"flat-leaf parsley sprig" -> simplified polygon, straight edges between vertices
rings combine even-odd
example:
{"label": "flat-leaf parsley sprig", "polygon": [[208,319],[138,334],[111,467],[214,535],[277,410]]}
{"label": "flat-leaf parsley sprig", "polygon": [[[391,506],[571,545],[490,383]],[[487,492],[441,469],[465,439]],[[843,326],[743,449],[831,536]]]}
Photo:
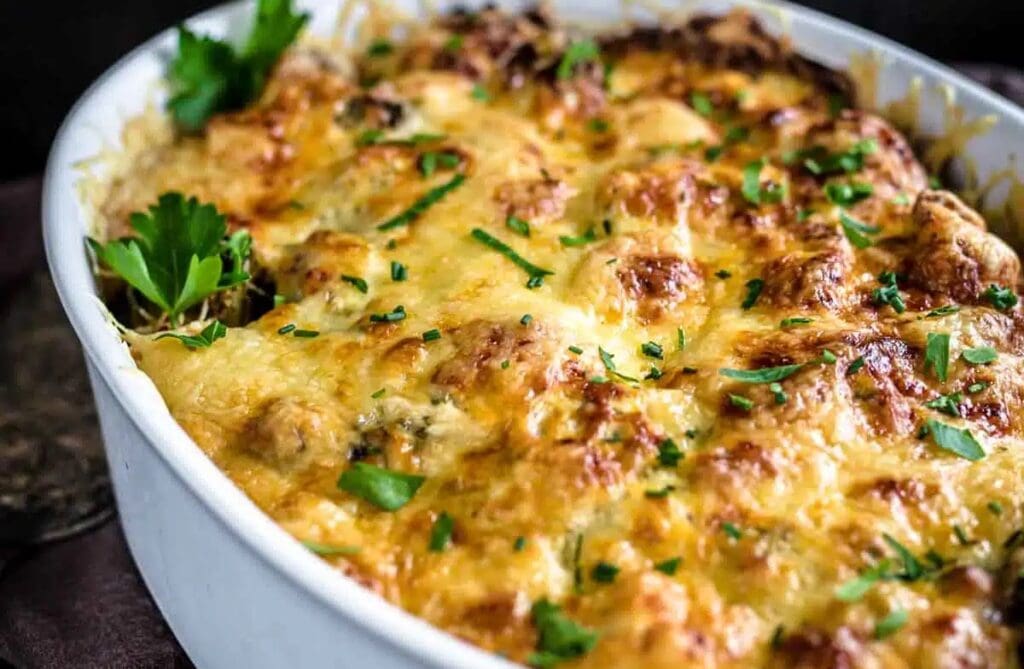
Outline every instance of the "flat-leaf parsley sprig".
{"label": "flat-leaf parsley sprig", "polygon": [[[249,256],[251,241],[247,233],[237,233],[227,240],[225,219],[212,204],[202,204],[194,197],[187,199],[179,193],[164,193],[147,213],[132,213],[130,221],[137,235],[102,244],[90,238],[89,243],[97,258],[167,315],[172,326],[177,326],[183,312],[215,293],[244,283],[250,278],[243,266]],[[226,272],[222,254],[229,256],[230,268]]]}

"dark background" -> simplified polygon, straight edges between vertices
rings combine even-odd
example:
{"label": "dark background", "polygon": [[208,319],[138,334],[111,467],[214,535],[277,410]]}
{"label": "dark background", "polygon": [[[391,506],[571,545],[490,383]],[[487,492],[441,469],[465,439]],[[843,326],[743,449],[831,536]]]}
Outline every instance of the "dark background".
{"label": "dark background", "polygon": [[[72,103],[91,81],[131,48],[166,27],[217,2],[206,0],[92,0],[72,2],[33,0],[0,0],[0,128],[4,140],[0,152],[0,182],[41,171],[54,131]],[[1001,63],[1023,68],[1024,2],[1017,0],[803,0],[807,4],[886,35],[941,60]]]}

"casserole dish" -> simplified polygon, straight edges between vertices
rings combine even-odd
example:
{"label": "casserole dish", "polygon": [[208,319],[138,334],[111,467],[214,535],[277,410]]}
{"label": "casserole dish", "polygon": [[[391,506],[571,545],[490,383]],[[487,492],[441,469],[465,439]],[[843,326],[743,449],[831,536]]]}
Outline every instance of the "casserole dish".
{"label": "casserole dish", "polygon": [[[98,403],[117,495],[129,544],[151,591],[187,651],[203,666],[326,664],[349,666],[486,666],[502,662],[466,646],[392,608],[315,561],[271,523],[212,466],[171,419],[151,383],[135,367],[92,296],[90,274],[80,245],[88,217],[76,195],[77,164],[116,142],[124,119],[140,112],[146,100],[138,93],[159,80],[164,66],[160,54],[170,46],[171,35],[165,35],[119,64],[82,99],[59,135],[48,171],[44,207],[48,254],[60,295],[84,344]],[[1019,111],[950,74],[895,47],[801,11],[785,8],[763,12],[766,23],[790,33],[798,50],[839,68],[874,47],[888,60],[876,78],[880,103],[902,96],[914,76],[924,78],[919,126],[925,135],[946,129],[945,99],[934,83],[941,81],[958,94],[957,102],[968,120],[995,112],[1002,120],[993,131],[970,142],[968,153],[981,180],[1003,169],[1021,122]],[[241,8],[234,6],[199,17],[192,28],[217,35],[242,24]],[[617,19],[618,6],[585,7],[581,4],[557,8],[567,17],[605,22]],[[330,28],[335,7],[325,2],[314,7],[314,31]],[[725,4],[711,3],[700,8],[719,13]]]}

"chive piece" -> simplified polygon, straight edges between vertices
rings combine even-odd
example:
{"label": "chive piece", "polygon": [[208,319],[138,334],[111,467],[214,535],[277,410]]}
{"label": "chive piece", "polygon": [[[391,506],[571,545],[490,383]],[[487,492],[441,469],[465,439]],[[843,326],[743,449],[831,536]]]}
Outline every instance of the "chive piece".
{"label": "chive piece", "polygon": [[878,640],[884,639],[894,634],[906,624],[909,618],[908,612],[903,609],[896,609],[890,613],[884,618],[876,623],[874,630],[874,637]]}
{"label": "chive piece", "polygon": [[359,277],[347,275],[341,275],[342,280],[354,286],[359,291],[365,294],[368,292],[368,285],[366,281]]}
{"label": "chive piece", "polygon": [[754,402],[743,396],[730,393],[728,396],[729,401],[732,406],[745,411],[749,411],[754,407]]}
{"label": "chive piece", "polygon": [[645,491],[645,497],[653,499],[658,499],[667,497],[676,487],[672,485],[667,485],[659,489],[649,489]]}
{"label": "chive piece", "polygon": [[1003,511],[1002,505],[997,501],[994,500],[987,503],[986,508],[992,513],[997,516],[1001,515]]}
{"label": "chive piece", "polygon": [[675,557],[655,564],[654,569],[667,575],[671,576],[675,575],[682,560],[680,557]]}
{"label": "chive piece", "polygon": [[559,239],[562,245],[568,247],[574,247],[583,246],[597,240],[597,236],[594,228],[590,227],[583,235],[574,237],[568,236],[560,236]]}
{"label": "chive piece", "polygon": [[600,134],[609,131],[610,125],[606,119],[595,118],[589,120],[586,125],[587,129],[592,132]]}
{"label": "chive piece", "polygon": [[616,371],[616,366],[613,359],[615,355],[610,353],[601,347],[599,347],[599,356],[606,369],[609,371]]}
{"label": "chive piece", "polygon": [[677,444],[670,438],[666,438],[658,445],[658,460],[660,465],[666,467],[675,467],[684,456],[684,454],[679,448]]}
{"label": "chive piece", "polygon": [[573,42],[567,47],[557,68],[556,75],[558,79],[565,80],[572,78],[574,74],[577,65],[587,62],[599,61],[600,57],[600,53],[598,45],[592,40],[588,39]]}
{"label": "chive piece", "polygon": [[753,370],[742,370],[727,368],[721,368],[718,373],[722,376],[745,383],[769,383],[783,380],[800,370],[804,366],[801,364],[792,364]]}
{"label": "chive piece", "polygon": [[336,485],[339,489],[350,493],[386,511],[395,511],[409,502],[425,480],[425,477],[398,472],[362,462],[356,462],[340,476]]}
{"label": "chive piece", "polygon": [[373,323],[392,322],[397,322],[405,319],[407,315],[403,306],[398,304],[391,312],[370,314],[369,321]]}
{"label": "chive piece", "polygon": [[463,36],[459,34],[455,34],[448,38],[443,46],[443,50],[451,52],[457,52],[462,48],[464,40]]}
{"label": "chive piece", "polygon": [[485,102],[490,99],[490,95],[485,87],[481,83],[476,83],[473,87],[471,93],[471,97],[476,100]]}
{"label": "chive piece", "polygon": [[729,278],[733,275],[731,272],[725,269],[718,269],[714,274],[716,277],[724,280]]}
{"label": "chive piece", "polygon": [[348,546],[344,545],[338,546],[305,540],[301,541],[302,545],[312,552],[318,555],[323,556],[352,555],[358,553],[361,549],[357,546]]}
{"label": "chive piece", "polygon": [[277,330],[277,334],[283,335],[288,334],[292,332],[296,329],[296,324],[290,323],[283,326]]}
{"label": "chive piece", "polygon": [[510,361],[508,359],[504,359],[500,364],[501,369],[508,369],[510,365]]}
{"label": "chive piece", "polygon": [[866,224],[848,215],[845,211],[841,211],[839,216],[841,226],[845,235],[852,245],[859,249],[864,249],[873,245],[873,241],[865,235],[876,234],[881,231],[879,227]]}
{"label": "chive piece", "polygon": [[604,562],[599,562],[592,568],[591,577],[594,581],[601,583],[613,583],[620,570],[620,568],[612,564]]}
{"label": "chive piece", "polygon": [[473,238],[501,254],[528,273],[530,277],[530,281],[536,281],[538,286],[545,276],[553,275],[552,271],[538,267],[526,260],[506,244],[480,228],[474,228],[470,234]]}
{"label": "chive piece", "polygon": [[850,603],[860,600],[879,581],[888,578],[891,562],[887,557],[874,566],[864,571],[854,578],[845,582],[836,588],[833,595],[840,601]]}
{"label": "chive piece", "polygon": [[929,418],[925,423],[937,446],[971,461],[976,461],[985,457],[985,453],[982,447],[968,429],[959,429]]}
{"label": "chive piece", "polygon": [[865,362],[863,356],[861,356],[851,362],[847,369],[846,374],[851,375],[855,373],[865,366]]}
{"label": "chive piece", "polygon": [[1011,289],[1001,287],[995,284],[991,284],[982,295],[997,309],[1005,311],[1016,305],[1018,301],[1017,295]]}
{"label": "chive piece", "polygon": [[319,336],[320,332],[315,330],[295,329],[292,333],[294,337],[305,338],[314,338]]}
{"label": "chive piece", "polygon": [[926,315],[926,318],[936,318],[956,313],[960,311],[960,307],[956,305],[946,305],[929,311]]}
{"label": "chive piece", "polygon": [[451,180],[430,190],[423,196],[413,203],[409,208],[376,227],[378,231],[385,231],[408,225],[420,217],[429,207],[443,199],[446,195],[460,186],[465,180],[465,175],[460,173],[455,175]]}
{"label": "chive piece", "polygon": [[408,277],[408,271],[406,266],[399,262],[395,261],[391,261],[390,268],[390,273],[392,281],[399,282],[406,281]]}
{"label": "chive piece", "polygon": [[360,133],[357,137],[355,142],[357,147],[362,147],[371,146],[379,143],[383,140],[384,134],[382,130],[376,129],[369,129]]}
{"label": "chive piece", "polygon": [[663,372],[656,366],[652,365],[648,374],[644,376],[644,380],[658,380],[663,376]]}
{"label": "chive piece", "polygon": [[961,356],[965,361],[973,365],[987,364],[996,360],[998,356],[997,351],[991,347],[978,347],[963,350]]}
{"label": "chive piece", "polygon": [[883,533],[883,538],[888,545],[895,551],[900,558],[903,564],[903,572],[899,574],[900,578],[910,581],[915,581],[923,577],[927,572],[911,551],[889,534]]}
{"label": "chive piece", "polygon": [[889,305],[899,314],[904,313],[906,307],[902,298],[899,293],[896,274],[890,271],[880,273],[878,280],[884,287],[875,288],[872,293],[873,302],[878,306]]}
{"label": "chive piece", "polygon": [[684,350],[686,345],[686,335],[684,329],[680,327],[681,328],[677,328],[677,347],[679,351]]}
{"label": "chive piece", "polygon": [[371,57],[380,57],[388,55],[393,52],[394,48],[389,40],[382,38],[375,38],[370,44],[367,49],[367,55]]}
{"label": "chive piece", "polygon": [[568,350],[573,353],[579,355],[583,353],[583,349],[577,346],[573,345],[572,345],[568,347]]}
{"label": "chive piece", "polygon": [[707,148],[704,153],[705,159],[709,162],[715,162],[721,155],[724,150],[722,146],[713,146]]}
{"label": "chive piece", "polygon": [[513,546],[513,550],[517,552],[521,552],[525,548],[527,541],[524,536],[518,536],[514,541]]}
{"label": "chive piece", "polygon": [[532,322],[533,318],[532,314],[527,313],[521,317],[520,322],[523,326],[528,325]]}
{"label": "chive piece", "polygon": [[750,310],[755,304],[764,287],[765,283],[763,279],[759,278],[755,278],[746,282],[747,294],[741,305],[742,310]]}
{"label": "chive piece", "polygon": [[509,215],[506,219],[506,227],[507,227],[514,232],[524,237],[530,237],[531,232],[529,223],[528,222],[513,215]]}
{"label": "chive piece", "polygon": [[369,396],[374,399],[379,399],[385,395],[386,389],[382,387],[376,391]]}
{"label": "chive piece", "polygon": [[783,390],[781,384],[774,382],[769,384],[768,389],[773,395],[776,404],[781,405],[786,403],[788,398],[786,394]]}
{"label": "chive piece", "polygon": [[447,548],[450,542],[454,526],[454,519],[446,512],[442,511],[435,521],[431,531],[429,542],[429,550],[432,552],[442,552]]}
{"label": "chive piece", "polygon": [[734,524],[730,522],[724,522],[722,525],[723,532],[732,539],[737,540],[741,539],[743,535],[742,530]]}
{"label": "chive piece", "polygon": [[431,329],[422,333],[422,340],[425,342],[429,342],[438,340],[442,338],[441,332],[437,329]]}
{"label": "chive piece", "polygon": [[784,329],[796,326],[805,325],[812,323],[813,319],[805,317],[790,317],[792,318],[787,318],[780,321],[780,328]]}
{"label": "chive piece", "polygon": [[657,359],[663,359],[663,347],[653,341],[649,341],[641,344],[641,351],[645,356]]}
{"label": "chive piece", "polygon": [[837,356],[828,349],[823,349],[820,358],[816,361],[823,364],[834,365],[837,361]]}
{"label": "chive piece", "polygon": [[696,113],[706,118],[712,116],[714,108],[710,99],[706,94],[694,91],[690,95],[690,104]]}
{"label": "chive piece", "polygon": [[174,333],[164,333],[154,338],[157,340],[169,337],[177,339],[190,350],[194,350],[198,348],[208,348],[217,340],[226,337],[228,328],[218,320],[214,320],[208,325],[197,335],[185,335]]}

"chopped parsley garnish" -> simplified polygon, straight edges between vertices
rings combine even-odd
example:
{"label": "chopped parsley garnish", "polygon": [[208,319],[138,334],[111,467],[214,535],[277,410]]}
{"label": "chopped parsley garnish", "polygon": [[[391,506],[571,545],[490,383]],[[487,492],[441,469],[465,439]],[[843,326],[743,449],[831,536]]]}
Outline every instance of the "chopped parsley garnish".
{"label": "chopped parsley garnish", "polygon": [[520,323],[525,326],[530,324],[533,319],[532,315],[527,313],[522,316],[520,320]]}
{"label": "chopped parsley garnish", "polygon": [[490,95],[485,86],[479,83],[475,83],[473,87],[471,93],[471,97],[476,100],[481,101],[487,101],[490,99]]}
{"label": "chopped parsley garnish", "polygon": [[1018,297],[1011,289],[1002,287],[992,283],[985,291],[983,295],[996,309],[1005,311],[1015,306],[1018,302]]}
{"label": "chopped parsley garnish", "polygon": [[743,535],[742,530],[734,524],[730,522],[724,522],[722,525],[723,532],[732,539],[737,540],[741,539]]}
{"label": "chopped parsley garnish", "polygon": [[591,226],[583,235],[573,237],[571,236],[560,236],[559,239],[563,246],[572,247],[583,246],[597,240],[596,230]]}
{"label": "chopped parsley garnish", "polygon": [[748,128],[741,126],[735,126],[728,128],[724,137],[724,142],[729,145],[744,141],[749,138],[750,132]]}
{"label": "chopped parsley garnish", "polygon": [[984,450],[968,429],[959,429],[929,418],[926,422],[926,427],[938,446],[970,461],[976,461],[984,458],[985,454]]}
{"label": "chopped parsley garnish", "polygon": [[780,321],[780,327],[784,329],[798,326],[807,325],[813,322],[813,319],[805,317],[790,317]]}
{"label": "chopped parsley garnish", "polygon": [[[249,249],[249,233],[237,233],[227,240],[225,219],[212,204],[202,204],[194,197],[186,200],[180,193],[169,192],[161,195],[147,213],[132,213],[129,221],[138,235],[101,244],[90,238],[89,243],[97,258],[168,315],[172,326],[176,326],[183,312],[216,292],[245,283],[250,277],[241,268]],[[222,254],[230,256],[231,270],[225,271]]]}
{"label": "chopped parsley garnish", "polygon": [[436,519],[432,528],[429,541],[429,550],[432,552],[441,552],[445,550],[450,543],[452,534],[454,527],[454,520],[448,513],[443,511]]}
{"label": "chopped parsley garnish", "polygon": [[156,337],[157,340],[168,337],[177,339],[189,349],[194,350],[197,348],[208,348],[218,339],[225,337],[227,332],[227,327],[218,320],[215,320],[208,325],[198,335],[185,335],[174,333],[164,333]]}
{"label": "chopped parsley garnish", "polygon": [[888,545],[896,552],[903,564],[903,571],[895,576],[901,579],[912,582],[918,580],[924,576],[927,571],[913,553],[892,536],[883,532],[883,538]]}
{"label": "chopped parsley garnish", "polygon": [[362,132],[356,139],[356,145],[360,147],[379,145],[411,147],[436,142],[443,140],[446,136],[442,134],[432,133],[416,133],[408,137],[402,138],[386,138],[384,131],[377,129],[369,129]]}
{"label": "chopped parsley garnish", "polygon": [[977,347],[975,348],[969,348],[962,351],[961,356],[965,361],[973,365],[987,364],[996,360],[998,356],[997,351],[991,347]]}
{"label": "chopped parsley garnish", "polygon": [[857,577],[845,582],[835,589],[834,595],[839,600],[848,603],[858,601],[879,581],[890,577],[889,571],[891,564],[890,559],[883,559],[876,565],[860,573]]}
{"label": "chopped parsley garnish", "polygon": [[431,151],[426,151],[420,157],[418,163],[421,174],[425,178],[432,176],[438,167],[449,169],[453,169],[458,166],[461,161],[460,156],[456,153],[444,151],[439,152]]}
{"label": "chopped parsley garnish", "polygon": [[589,119],[586,126],[589,131],[596,133],[604,133],[608,131],[610,127],[608,121],[599,118]]}
{"label": "chopped parsley garnish", "polygon": [[797,213],[797,221],[800,222],[806,221],[815,211],[811,209],[806,208],[800,209]]}
{"label": "chopped parsley garnish", "polygon": [[556,74],[558,79],[565,80],[573,78],[577,65],[589,62],[599,61],[600,57],[600,51],[597,43],[590,39],[585,39],[573,42],[567,47],[557,68]]}
{"label": "chopped parsley garnish", "polygon": [[392,281],[399,282],[406,281],[408,277],[408,271],[406,266],[399,262],[395,261],[391,261],[390,266],[390,274]]}
{"label": "chopped parsley garnish", "polygon": [[681,557],[675,557],[655,564],[654,569],[667,575],[672,576],[677,572],[679,566],[682,561]]}
{"label": "chopped parsley garnish", "polygon": [[947,395],[941,395],[934,399],[924,403],[924,406],[954,417],[960,417],[959,405],[963,399],[962,395],[958,392]]}
{"label": "chopped parsley garnish", "polygon": [[542,284],[543,277],[553,275],[552,271],[535,266],[521,256],[505,243],[479,228],[474,228],[470,234],[473,238],[501,254],[525,271],[529,276],[528,287],[537,287]]}
{"label": "chopped parsley garnish", "polygon": [[319,336],[320,332],[315,330],[299,329],[295,329],[292,333],[294,337],[303,338],[314,338]]}
{"label": "chopped parsley garnish", "polygon": [[952,528],[955,535],[960,545],[965,546],[969,546],[975,542],[969,537],[964,529],[960,525],[956,524]]}
{"label": "chopped parsley garnish", "polygon": [[239,52],[229,44],[207,36],[198,36],[182,26],[178,30],[178,51],[170,65],[169,76],[172,94],[167,106],[177,125],[185,131],[194,132],[200,131],[209,118],[217,112],[240,109],[259,97],[269,73],[281,55],[294,40],[309,18],[307,14],[293,12],[291,0],[258,0],[254,24]]}
{"label": "chopped parsley garnish", "polygon": [[620,570],[620,568],[612,564],[604,562],[599,562],[591,569],[591,577],[594,581],[602,583],[613,583]]}
{"label": "chopped parsley garnish", "polygon": [[510,361],[508,359],[504,359],[500,364],[501,369],[508,369],[510,365]]}
{"label": "chopped parsley garnish", "polygon": [[693,91],[690,95],[690,104],[694,111],[704,117],[710,117],[714,112],[714,107],[709,97],[704,93]]}
{"label": "chopped parsley garnish", "polygon": [[931,310],[926,314],[926,318],[937,318],[956,313],[960,311],[960,307],[956,305],[944,305],[944,306]]}
{"label": "chopped parsley garnish", "polygon": [[368,284],[363,278],[347,275],[340,275],[342,280],[354,286],[358,290],[364,294],[368,292]]}
{"label": "chopped parsley garnish", "polygon": [[880,640],[884,639],[894,634],[906,624],[909,618],[908,612],[903,609],[896,609],[891,612],[884,618],[876,623],[874,630],[874,635],[875,639]]}
{"label": "chopped parsley garnish", "polygon": [[856,182],[842,183],[835,182],[824,185],[824,191],[828,199],[833,203],[840,206],[849,206],[861,201],[871,196],[873,192],[873,186],[869,183]]}
{"label": "chopped parsley garnish", "polygon": [[370,322],[375,323],[383,323],[398,322],[404,320],[407,315],[403,306],[399,305],[389,312],[371,314],[369,318]]}
{"label": "chopped parsley garnish", "polygon": [[775,628],[769,641],[769,646],[773,649],[778,649],[782,647],[785,635],[785,629],[783,625],[779,624]]}
{"label": "chopped parsley garnish", "polygon": [[384,396],[386,392],[386,388],[381,388],[371,394],[370,397],[374,399],[378,399]]}
{"label": "chopped parsley garnish", "polygon": [[573,345],[572,345],[568,347],[568,350],[573,353],[579,355],[583,353],[583,349],[577,346]]}
{"label": "chopped parsley garnish", "polygon": [[657,359],[663,359],[663,347],[655,342],[651,341],[641,344],[641,351],[645,356]]}
{"label": "chopped parsley garnish", "polygon": [[872,299],[877,306],[890,305],[898,314],[902,314],[906,309],[905,303],[900,295],[897,283],[897,277],[894,272],[888,271],[880,274],[878,280],[884,285],[879,288],[875,288],[872,293]]}
{"label": "chopped parsley garnish", "polygon": [[715,162],[721,155],[724,150],[723,146],[713,146],[707,148],[704,153],[705,159],[709,162]]}
{"label": "chopped parsley garnish", "polygon": [[832,365],[837,362],[837,358],[834,353],[827,349],[823,349],[821,355],[815,362],[819,362],[823,364]]}
{"label": "chopped parsley garnish", "polygon": [[892,198],[891,203],[895,205],[902,206],[906,206],[910,205],[910,201],[909,197],[906,193],[900,192],[896,196]]}
{"label": "chopped parsley garnish", "polygon": [[763,279],[759,278],[754,278],[746,282],[747,294],[740,306],[744,310],[750,310],[755,304],[764,287],[765,283]]}
{"label": "chopped parsley garnish", "polygon": [[865,362],[862,356],[856,359],[847,367],[846,374],[851,375],[855,373],[865,366]]}
{"label": "chopped parsley garnish", "polygon": [[426,331],[422,334],[422,338],[424,342],[429,342],[438,340],[442,338],[441,332],[437,329],[433,329]]}
{"label": "chopped parsley garnish", "polygon": [[665,467],[675,467],[678,463],[684,457],[684,453],[680,450],[677,444],[671,438],[666,438],[658,445],[658,458],[659,464]]}
{"label": "chopped parsley garnish", "polygon": [[277,334],[283,335],[288,334],[292,332],[296,329],[296,325],[291,323],[290,323],[283,326],[277,330]]}
{"label": "chopped parsley garnish", "polygon": [[925,354],[925,370],[931,369],[940,382],[944,383],[947,379],[948,373],[950,335],[945,333],[928,333]]}
{"label": "chopped parsley garnish", "polygon": [[443,50],[451,52],[457,52],[462,48],[464,41],[463,35],[455,34],[448,38],[443,46]]}
{"label": "chopped parsley garnish", "polygon": [[532,620],[538,631],[536,651],[529,656],[527,661],[531,666],[543,669],[547,669],[560,662],[583,656],[595,647],[600,637],[597,633],[571,620],[561,612],[561,608],[545,599],[541,599],[533,604],[531,611]]}
{"label": "chopped parsley garnish", "polygon": [[382,142],[384,138],[384,132],[379,129],[367,129],[360,133],[356,138],[355,143],[357,147],[362,147],[371,146]]}
{"label": "chopped parsley garnish", "polygon": [[799,156],[803,158],[803,166],[809,172],[817,176],[842,173],[853,173],[859,171],[863,168],[865,156],[869,155],[878,150],[877,141],[869,138],[857,142],[844,152],[834,154],[830,154],[822,147],[817,147],[801,152]]}
{"label": "chopped parsley garnish", "polygon": [[839,217],[841,226],[846,237],[856,248],[863,249],[869,247],[873,244],[872,240],[865,235],[876,234],[881,231],[879,227],[866,224],[850,216],[844,211],[840,211]]}
{"label": "chopped parsley garnish", "polygon": [[729,401],[732,406],[744,411],[750,411],[754,405],[753,401],[740,395],[730,393],[728,396]]}
{"label": "chopped parsley garnish", "polygon": [[676,487],[672,485],[667,485],[659,489],[649,489],[645,491],[645,497],[653,499],[658,499],[667,497]]}
{"label": "chopped parsley garnish", "polygon": [[986,382],[977,382],[968,386],[967,391],[969,394],[975,394],[980,392],[986,389],[990,384]]}
{"label": "chopped parsley garnish", "polygon": [[788,398],[786,394],[783,390],[781,384],[774,382],[769,384],[768,390],[773,394],[775,402],[780,405],[785,404]]}
{"label": "chopped parsley garnish", "polygon": [[992,513],[997,516],[1001,515],[1003,511],[1002,505],[997,501],[994,500],[987,503],[986,508]]}
{"label": "chopped parsley garnish", "polygon": [[744,167],[741,191],[744,198],[753,205],[768,204],[781,202],[785,194],[785,187],[772,183],[762,188],[760,181],[760,174],[765,164],[764,158],[749,163]]}
{"label": "chopped parsley garnish", "polygon": [[342,473],[336,485],[339,489],[350,493],[386,511],[394,511],[402,507],[411,500],[425,480],[425,477],[391,470],[362,462],[356,462],[348,469]]}
{"label": "chopped parsley garnish", "polygon": [[725,377],[745,383],[750,383],[755,384],[776,382],[784,379],[790,376],[802,368],[803,364],[792,364],[751,370],[743,370],[727,368],[721,368],[718,373]]}
{"label": "chopped parsley garnish", "polygon": [[718,278],[723,279],[727,279],[731,277],[732,273],[725,269],[720,269],[713,274]]}
{"label": "chopped parsley garnish", "polygon": [[519,536],[514,540],[513,547],[513,551],[520,552],[525,549],[527,541],[524,536]]}
{"label": "chopped parsley garnish", "polygon": [[460,173],[447,182],[430,190],[407,209],[377,226],[377,230],[382,231],[390,230],[410,224],[421,216],[431,206],[443,199],[446,195],[460,186],[465,180],[465,175]]}
{"label": "chopped parsley garnish", "polygon": [[318,555],[323,556],[352,555],[359,553],[360,549],[358,546],[347,546],[343,545],[339,546],[332,545],[311,541],[306,540],[301,541],[302,545],[312,552]]}
{"label": "chopped parsley garnish", "polygon": [[530,237],[530,227],[528,222],[513,215],[509,215],[506,219],[506,227],[518,234],[524,237]]}
{"label": "chopped parsley garnish", "polygon": [[390,54],[395,50],[392,44],[389,40],[382,38],[375,38],[369,45],[366,52],[369,57],[382,57]]}
{"label": "chopped parsley garnish", "polygon": [[663,372],[656,366],[652,365],[648,374],[644,376],[644,380],[655,380],[659,379],[663,376]]}
{"label": "chopped parsley garnish", "polygon": [[686,337],[685,330],[681,327],[677,329],[677,348],[681,351],[685,349],[686,343]]}

